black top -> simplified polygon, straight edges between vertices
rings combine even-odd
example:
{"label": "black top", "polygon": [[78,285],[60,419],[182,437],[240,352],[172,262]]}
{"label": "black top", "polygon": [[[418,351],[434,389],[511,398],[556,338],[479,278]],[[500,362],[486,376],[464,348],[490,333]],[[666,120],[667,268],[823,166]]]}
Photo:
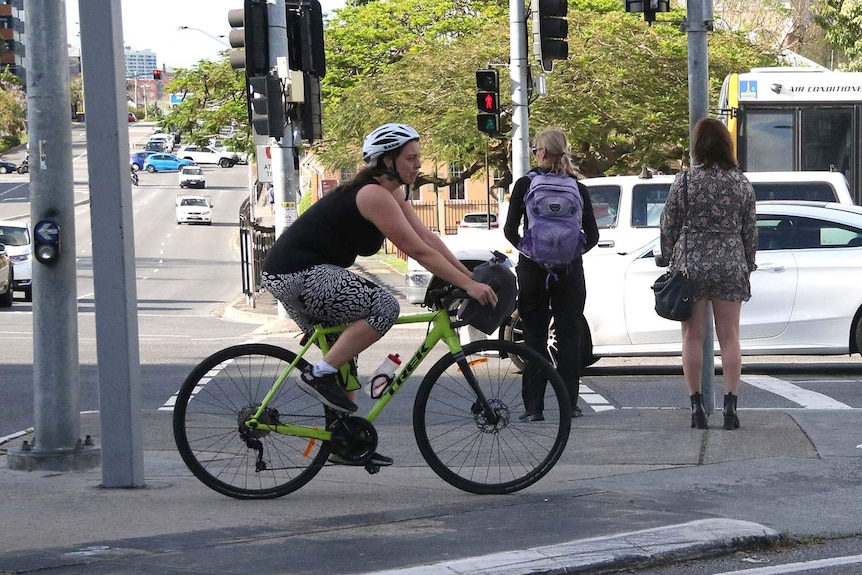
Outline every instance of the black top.
{"label": "black top", "polygon": [[385,238],[375,225],[362,216],[356,204],[356,193],[369,181],[348,189],[331,192],[315,203],[292,224],[288,226],[270,249],[263,263],[263,271],[272,274],[292,273],[320,264],[331,264],[346,268],[354,263],[358,255],[369,256],[379,252]]}
{"label": "black top", "polygon": [[[525,175],[515,182],[511,196],[506,223],[504,227],[504,234],[507,240],[514,246],[518,248],[522,238],[517,232],[523,218],[524,229],[529,229],[529,223],[524,201],[524,197],[530,186],[531,178]],[[585,253],[598,244],[599,233],[588,190],[582,183],[576,182],[583,200],[582,228],[586,237]],[[541,173],[540,168],[534,168],[531,172]]]}

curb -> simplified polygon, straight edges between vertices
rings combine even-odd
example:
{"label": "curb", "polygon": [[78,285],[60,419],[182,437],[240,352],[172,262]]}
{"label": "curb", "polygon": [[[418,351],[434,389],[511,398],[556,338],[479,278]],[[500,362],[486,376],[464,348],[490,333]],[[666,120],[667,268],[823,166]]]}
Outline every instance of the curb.
{"label": "curb", "polygon": [[778,532],[757,523],[728,519],[706,519],[670,526],[574,541],[566,543],[509,552],[505,552],[409,568],[371,572],[364,575],[524,575],[552,573],[587,573],[645,566],[762,546],[776,541],[781,537]]}

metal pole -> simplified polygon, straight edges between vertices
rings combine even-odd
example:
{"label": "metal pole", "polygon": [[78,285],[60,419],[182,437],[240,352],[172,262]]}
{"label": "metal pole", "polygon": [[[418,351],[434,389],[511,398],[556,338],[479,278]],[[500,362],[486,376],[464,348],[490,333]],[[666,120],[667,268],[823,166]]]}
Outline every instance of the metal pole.
{"label": "metal pole", "polygon": [[[688,0],[687,13],[688,67],[690,134],[690,142],[693,142],[693,129],[696,123],[708,115],[708,32],[712,26],[712,0]],[[701,387],[706,413],[712,413],[715,409],[714,384],[715,369],[714,360],[714,326],[712,305],[707,304],[707,315],[706,335],[703,346],[703,364],[701,378]]]}
{"label": "metal pole", "polygon": [[33,311],[34,445],[11,450],[6,458],[9,469],[26,470],[37,469],[63,471],[98,466],[99,450],[83,444],[80,438],[80,374],[79,370],[73,185],[69,74],[66,43],[65,4],[54,0],[25,0],[24,5],[27,16],[27,94],[30,149],[30,216],[34,225],[43,220],[52,220],[59,227],[60,256],[53,264],[33,263]]}
{"label": "metal pole", "polygon": [[[275,217],[275,232],[277,238],[297,217],[297,202],[299,186],[299,180],[296,160],[295,139],[292,121],[286,117],[286,124],[280,141],[271,141],[273,176],[273,186],[276,210]],[[270,67],[277,67],[279,58],[287,58],[289,53],[286,24],[285,0],[268,0]],[[286,319],[288,316],[283,306],[278,304],[278,319]]]}
{"label": "metal pole", "polygon": [[129,145],[123,50],[121,4],[115,0],[90,0],[80,3],[81,38],[85,64],[84,75],[89,88],[86,95],[89,109],[100,111],[87,117],[87,140],[93,256],[93,268],[102,450],[102,486],[107,487],[140,487],[144,486],[143,445],[140,391],[141,385],[136,292],[134,234],[131,188],[128,165]]}
{"label": "metal pole", "polygon": [[513,109],[512,116],[512,171],[513,183],[529,171],[529,117],[527,84],[528,72],[525,8],[524,0],[509,0],[510,18],[510,73],[512,104]]}

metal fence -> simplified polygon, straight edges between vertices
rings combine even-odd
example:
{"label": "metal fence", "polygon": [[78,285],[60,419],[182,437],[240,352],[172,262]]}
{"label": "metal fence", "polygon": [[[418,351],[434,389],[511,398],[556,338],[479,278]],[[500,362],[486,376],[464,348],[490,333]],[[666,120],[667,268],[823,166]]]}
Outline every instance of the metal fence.
{"label": "metal fence", "polygon": [[[414,202],[413,206],[421,221],[430,229],[436,232],[442,227],[446,235],[456,234],[464,214],[472,212],[487,212],[488,208],[487,202],[456,202],[448,200],[444,202],[443,212],[444,222],[440,221],[437,202]],[[490,211],[497,212],[496,206],[492,206]]]}
{"label": "metal fence", "polygon": [[261,289],[261,269],[262,263],[269,249],[275,241],[275,228],[260,225],[250,217],[250,202],[247,198],[240,207],[239,212],[240,234],[240,243],[243,293],[250,298]]}

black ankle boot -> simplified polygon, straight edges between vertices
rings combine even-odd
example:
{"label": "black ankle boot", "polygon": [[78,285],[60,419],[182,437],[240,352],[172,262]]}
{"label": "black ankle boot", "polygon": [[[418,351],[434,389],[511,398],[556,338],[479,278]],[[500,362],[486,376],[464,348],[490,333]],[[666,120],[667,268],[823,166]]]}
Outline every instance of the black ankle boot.
{"label": "black ankle boot", "polygon": [[702,393],[698,392],[697,393],[690,395],[691,405],[691,427],[699,429],[707,429],[707,416],[704,409]]}
{"label": "black ankle boot", "polygon": [[740,427],[739,419],[737,413],[737,400],[738,396],[731,393],[729,393],[724,396],[724,409],[723,407],[724,422],[723,426],[725,430],[732,430]]}

